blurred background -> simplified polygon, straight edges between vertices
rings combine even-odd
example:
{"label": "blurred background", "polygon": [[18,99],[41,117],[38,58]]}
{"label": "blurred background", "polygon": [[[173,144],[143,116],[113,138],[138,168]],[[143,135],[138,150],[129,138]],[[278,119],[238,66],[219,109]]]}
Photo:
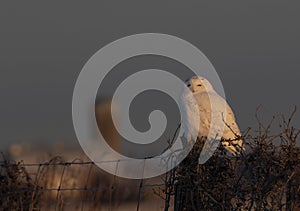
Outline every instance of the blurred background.
{"label": "blurred background", "polygon": [[[153,2],[142,3],[137,1],[131,4],[125,2],[87,3],[76,1],[58,2],[47,2],[29,1],[16,3],[8,2],[1,2],[0,11],[0,107],[1,149],[6,149],[12,144],[28,144],[36,146],[57,143],[69,147],[78,147],[72,123],[71,108],[72,92],[78,75],[86,61],[98,50],[108,43],[125,36],[137,33],[156,32],[174,35],[184,39],[196,46],[209,58],[222,80],[227,99],[235,111],[237,120],[242,130],[250,126],[257,126],[254,116],[257,106],[262,105],[263,115],[267,120],[271,115],[290,113],[294,106],[300,104],[298,90],[300,90],[300,65],[299,61],[300,47],[299,2],[272,1],[242,2],[237,1],[215,2],[203,2],[193,1],[188,3],[170,1],[157,3]],[[299,118],[295,118],[297,124],[299,125]]]}
{"label": "blurred background", "polygon": [[[289,115],[295,106],[300,104],[299,93],[300,65],[299,61],[300,47],[299,2],[268,1],[243,2],[236,1],[212,2],[203,2],[193,1],[188,3],[176,1],[156,2],[117,2],[101,2],[85,3],[80,1],[48,2],[29,1],[16,3],[10,2],[1,2],[0,11],[0,121],[1,135],[0,150],[5,151],[13,151],[17,157],[29,148],[30,153],[38,156],[46,146],[57,154],[62,154],[69,150],[78,155],[82,153],[75,135],[72,122],[71,109],[72,94],[77,77],[86,61],[103,46],[115,40],[128,35],[147,32],[165,33],[177,36],[188,41],[197,47],[210,59],[222,81],[228,101],[235,112],[238,123],[242,131],[249,127],[256,127],[255,110],[261,104],[261,114],[263,121],[268,121],[272,115],[282,114]],[[299,111],[294,121],[296,126],[300,124]]]}
{"label": "blurred background", "polygon": [[[8,1],[0,2],[0,150],[9,154],[14,160],[22,160],[26,163],[37,163],[45,161],[54,156],[63,156],[65,160],[81,159],[88,160],[81,149],[76,138],[72,122],[72,97],[74,85],[83,66],[92,55],[105,45],[115,40],[132,34],[149,32],[170,34],[182,38],[199,48],[209,59],[214,66],[223,84],[227,99],[234,111],[241,130],[258,126],[254,115],[259,105],[262,122],[268,122],[273,115],[283,114],[288,116],[296,106],[300,106],[299,92],[300,88],[300,24],[300,2],[287,2],[276,0],[232,1],[204,2],[194,1],[185,2],[181,1],[146,2],[134,1],[130,3],[123,1],[116,2],[50,1],[46,2],[34,1],[20,1],[16,3]],[[96,106],[96,115],[105,115],[107,124],[102,129],[112,137],[110,145],[114,148],[118,148],[118,135],[111,127],[111,118],[107,116],[110,100],[99,100]],[[85,185],[78,180],[87,177],[78,174],[78,168],[65,178],[76,178],[68,181],[72,187],[76,184]],[[54,187],[59,188],[59,178],[60,173],[51,176]],[[299,110],[294,119],[294,125],[300,127]],[[99,179],[99,174],[109,176],[103,172],[97,172],[95,177]],[[135,198],[136,193],[128,193]]]}

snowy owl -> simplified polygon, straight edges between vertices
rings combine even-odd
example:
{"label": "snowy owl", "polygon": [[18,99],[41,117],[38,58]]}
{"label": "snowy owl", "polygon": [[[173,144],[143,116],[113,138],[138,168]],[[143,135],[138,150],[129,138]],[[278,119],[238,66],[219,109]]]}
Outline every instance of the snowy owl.
{"label": "snowy owl", "polygon": [[241,135],[232,110],[225,100],[217,94],[210,82],[205,78],[198,76],[194,76],[185,82],[188,89],[185,88],[181,96],[181,101],[182,123],[187,140],[188,141],[196,137],[189,137],[188,134],[192,134],[196,129],[198,133],[198,138],[207,137],[205,144],[200,155],[199,162],[203,163],[211,157],[213,153],[219,145],[221,139],[225,139],[222,143],[226,150],[230,152],[231,154],[236,155],[243,149],[243,141],[236,138]]}

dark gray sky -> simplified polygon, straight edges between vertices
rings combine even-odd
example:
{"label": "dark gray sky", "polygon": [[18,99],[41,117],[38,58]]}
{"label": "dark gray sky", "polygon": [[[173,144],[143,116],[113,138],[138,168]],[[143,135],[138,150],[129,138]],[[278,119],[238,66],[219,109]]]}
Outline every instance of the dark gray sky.
{"label": "dark gray sky", "polygon": [[[175,35],[190,42],[196,46],[209,58],[222,80],[227,99],[235,111],[237,120],[242,130],[250,126],[256,126],[254,115],[257,106],[262,105],[262,114],[267,120],[272,114],[289,114],[295,105],[300,106],[299,92],[300,88],[300,23],[300,2],[270,0],[266,1],[254,1],[211,1],[207,2],[191,1],[187,3],[180,1],[149,1],[145,2],[137,1],[130,4],[124,1],[102,3],[98,2],[68,1],[53,1],[43,2],[37,1],[1,2],[0,7],[0,130],[1,147],[6,147],[11,143],[24,143],[33,141],[50,142],[63,141],[67,143],[77,144],[71,118],[71,104],[73,88],[77,77],[86,61],[98,50],[106,44],[122,37],[136,33],[155,32]],[[299,113],[294,125],[300,126]]]}

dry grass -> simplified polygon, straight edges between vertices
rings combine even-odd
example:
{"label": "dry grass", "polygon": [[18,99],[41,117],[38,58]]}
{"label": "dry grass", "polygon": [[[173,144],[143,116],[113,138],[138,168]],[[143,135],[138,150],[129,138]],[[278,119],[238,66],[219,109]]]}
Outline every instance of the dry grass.
{"label": "dry grass", "polygon": [[[300,208],[300,149],[297,143],[300,131],[292,126],[291,122],[294,112],[289,119],[282,118],[279,127],[280,132],[274,134],[270,132],[274,119],[265,126],[258,119],[259,125],[256,135],[250,135],[250,130],[246,131],[241,138],[244,140],[246,152],[235,158],[228,155],[222,145],[208,161],[202,165],[198,164],[199,155],[205,140],[199,139],[189,154],[179,166],[164,175],[164,185],[146,180],[128,180],[115,177],[98,169],[92,162],[84,162],[78,159],[68,163],[62,157],[54,157],[50,161],[34,165],[30,165],[19,162],[8,161],[3,154],[0,163],[0,210],[93,210],[122,209],[122,203],[132,202],[136,205],[134,209],[143,210],[140,203],[146,197],[158,194],[164,201],[164,210],[168,210],[174,206],[176,211],[189,210],[296,210]],[[28,173],[28,169],[35,167],[33,172]]]}
{"label": "dry grass", "polygon": [[1,153],[2,157],[0,168],[0,198],[1,210],[39,210],[39,204],[41,197],[41,189],[29,175],[24,167],[21,162],[15,163],[16,162],[11,162],[7,160],[3,153]]}
{"label": "dry grass", "polygon": [[175,197],[175,211],[188,210],[296,210],[300,208],[300,149],[297,145],[297,141],[300,131],[291,125],[291,121],[295,111],[288,120],[282,117],[280,126],[281,132],[274,134],[270,134],[270,130],[273,123],[274,119],[266,126],[259,122],[258,135],[252,136],[248,134],[249,130],[242,138],[244,141],[247,152],[236,158],[228,156],[225,149],[221,146],[209,160],[203,165],[198,165],[198,160],[204,141],[203,139],[197,141],[187,158],[175,169],[168,173],[165,190],[165,196],[166,201],[173,196]]}
{"label": "dry grass", "polygon": [[76,160],[69,162],[65,161],[62,157],[55,157],[47,162],[36,164],[32,164],[16,163],[12,161],[8,161],[3,154],[2,161],[0,161],[1,175],[0,210],[106,210],[109,208],[113,210],[121,209],[125,205],[131,204],[131,209],[139,206],[152,195],[152,189],[162,185],[162,183],[153,183],[158,181],[142,180],[143,181],[135,180],[123,179],[109,174],[101,170],[92,162],[88,161]]}

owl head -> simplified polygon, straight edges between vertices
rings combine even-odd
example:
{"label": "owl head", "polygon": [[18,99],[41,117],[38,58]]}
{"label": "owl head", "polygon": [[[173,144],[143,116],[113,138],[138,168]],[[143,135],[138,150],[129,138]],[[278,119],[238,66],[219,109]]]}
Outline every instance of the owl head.
{"label": "owl head", "polygon": [[203,77],[199,76],[194,76],[187,80],[186,81],[185,83],[189,89],[194,93],[205,92],[213,91],[214,90],[211,84],[208,80]]}

